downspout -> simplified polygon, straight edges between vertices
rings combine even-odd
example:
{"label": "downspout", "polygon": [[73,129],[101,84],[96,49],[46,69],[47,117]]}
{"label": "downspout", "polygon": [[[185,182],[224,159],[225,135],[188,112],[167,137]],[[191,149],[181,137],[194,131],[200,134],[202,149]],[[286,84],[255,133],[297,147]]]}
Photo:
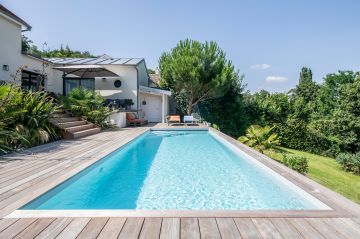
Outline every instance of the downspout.
{"label": "downspout", "polygon": [[135,70],[136,68],[137,80],[137,114],[139,114],[139,71],[136,65]]}

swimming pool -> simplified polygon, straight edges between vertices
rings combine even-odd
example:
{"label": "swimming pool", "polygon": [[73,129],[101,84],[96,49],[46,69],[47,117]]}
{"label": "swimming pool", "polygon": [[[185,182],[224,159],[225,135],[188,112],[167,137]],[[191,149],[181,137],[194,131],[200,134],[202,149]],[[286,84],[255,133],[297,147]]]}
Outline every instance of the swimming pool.
{"label": "swimming pool", "polygon": [[22,207],[21,210],[91,210],[114,209],[167,210],[314,210],[329,209],[326,205],[298,187],[238,149],[233,148],[230,144],[211,132],[205,131],[149,131],[126,145],[120,148],[81,172]]}

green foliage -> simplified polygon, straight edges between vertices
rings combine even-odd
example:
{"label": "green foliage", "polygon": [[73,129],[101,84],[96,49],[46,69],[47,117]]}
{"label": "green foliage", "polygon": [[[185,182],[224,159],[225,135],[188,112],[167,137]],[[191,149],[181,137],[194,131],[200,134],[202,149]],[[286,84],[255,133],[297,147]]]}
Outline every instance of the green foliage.
{"label": "green foliage", "polygon": [[148,68],[147,71],[148,74],[155,74],[156,73],[155,70],[154,70],[150,68]]}
{"label": "green foliage", "polygon": [[360,175],[360,151],[354,154],[348,153],[341,153],[336,157],[336,161],[342,166],[345,171],[353,172],[354,173],[358,175]]}
{"label": "green foliage", "polygon": [[272,132],[274,128],[275,127],[271,127],[267,126],[263,127],[256,125],[251,125],[246,131],[246,135],[244,136],[239,137],[238,140],[243,143],[258,150],[263,154],[264,150],[270,149],[279,144],[278,136],[274,133]]}
{"label": "green foliage", "polygon": [[335,156],[342,152],[348,152],[353,153],[360,150],[360,74],[349,71],[340,71],[337,73],[327,75],[324,79],[324,83],[320,85],[316,84],[312,79],[312,73],[310,69],[304,67],[301,71],[298,85],[287,94],[275,93],[272,94],[265,91],[261,91],[257,93],[245,95],[246,111],[251,124],[268,125],[276,125],[275,131],[278,135],[282,146],[293,148],[330,156]]}
{"label": "green foliage", "polygon": [[312,72],[310,68],[304,67],[301,70],[300,75],[299,82],[297,86],[292,90],[295,97],[298,98],[303,98],[304,102],[307,103],[315,100],[316,99],[316,95],[319,88],[319,86],[313,81],[312,76]]}
{"label": "green foliage", "polygon": [[285,153],[284,155],[283,153],[283,163],[290,168],[302,174],[306,174],[308,171],[308,161],[306,157],[302,156]]}
{"label": "green foliage", "polygon": [[246,114],[244,102],[242,95],[242,77],[240,77],[238,82],[233,82],[233,86],[226,92],[224,96],[216,99],[209,100],[205,102],[201,103],[199,109],[202,117],[207,121],[217,125],[220,130],[225,133],[231,136],[236,138],[240,135],[244,134],[245,131],[248,126],[248,118]]}
{"label": "green foliage", "polygon": [[80,87],[81,88],[76,88],[71,91],[67,96],[62,98],[63,106],[64,104],[65,109],[69,110],[73,115],[77,116],[81,116],[85,119],[101,127],[106,127],[107,125],[106,121],[108,117],[111,113],[108,107],[103,106],[105,99],[94,91],[90,90]]}
{"label": "green foliage", "polygon": [[24,147],[29,147],[48,142],[57,138],[57,135],[55,130],[49,122],[50,115],[55,111],[57,107],[54,103],[52,98],[43,92],[23,92],[17,85],[11,84],[2,84],[0,88],[0,151],[3,153]]}
{"label": "green foliage", "polygon": [[187,39],[179,42],[177,46],[167,53],[162,54],[159,61],[159,66],[161,74],[161,79],[160,83],[161,87],[170,89],[175,97],[181,111],[191,114],[195,106],[210,99],[218,98],[224,95],[232,85],[234,81],[238,80],[238,74],[234,69],[234,67],[230,61],[226,59],[225,54],[217,45],[214,41],[202,43],[196,41]]}
{"label": "green foliage", "polygon": [[64,48],[62,44],[59,49],[55,49],[51,50],[50,49],[46,50],[40,50],[30,39],[23,35],[22,36],[22,52],[25,53],[38,57],[58,57],[62,58],[66,57],[83,58],[96,57],[87,51],[78,51],[71,49],[67,44]]}

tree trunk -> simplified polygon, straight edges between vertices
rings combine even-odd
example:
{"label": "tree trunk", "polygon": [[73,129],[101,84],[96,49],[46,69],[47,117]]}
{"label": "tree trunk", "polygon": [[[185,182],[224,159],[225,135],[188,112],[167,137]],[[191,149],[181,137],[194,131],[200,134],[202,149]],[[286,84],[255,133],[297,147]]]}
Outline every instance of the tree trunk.
{"label": "tree trunk", "polygon": [[187,115],[191,115],[193,107],[192,102],[189,102],[187,110]]}

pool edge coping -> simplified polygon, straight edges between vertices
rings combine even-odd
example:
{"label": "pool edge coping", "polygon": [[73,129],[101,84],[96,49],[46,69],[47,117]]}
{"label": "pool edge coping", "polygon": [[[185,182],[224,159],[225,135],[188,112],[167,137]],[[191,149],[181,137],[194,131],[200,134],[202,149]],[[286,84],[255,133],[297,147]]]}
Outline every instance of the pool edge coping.
{"label": "pool edge coping", "polygon": [[[196,130],[208,131],[212,132],[236,147],[268,168],[283,177],[323,203],[331,208],[331,210],[232,210],[134,210],[40,210],[12,210],[3,218],[56,217],[106,217],[107,215],[110,217],[201,217],[352,217],[360,214],[360,206],[339,194],[296,172],[290,169],[278,162],[262,154],[215,129],[210,128],[200,128]],[[84,170],[114,151],[106,152],[106,155],[89,161],[76,167],[73,172],[63,175],[60,179],[53,182],[42,192],[37,193],[29,199],[23,199],[19,208],[51,189],[62,183],[83,170]],[[148,127],[125,142],[121,147],[131,142],[151,130],[190,130],[184,127],[174,128],[163,127],[165,128]],[[330,198],[323,195],[331,193]]]}

